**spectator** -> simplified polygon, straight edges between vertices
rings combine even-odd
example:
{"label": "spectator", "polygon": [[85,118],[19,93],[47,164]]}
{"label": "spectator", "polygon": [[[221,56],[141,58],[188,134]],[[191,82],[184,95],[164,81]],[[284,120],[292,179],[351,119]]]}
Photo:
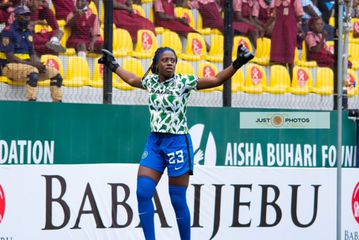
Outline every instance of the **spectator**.
{"label": "spectator", "polygon": [[278,64],[285,65],[289,67],[289,72],[291,75],[294,63],[295,50],[297,42],[298,25],[302,16],[304,15],[304,13],[300,0],[275,0],[275,23],[273,28],[271,46],[270,61],[274,64]]}
{"label": "spectator", "polygon": [[37,87],[38,81],[42,81],[47,79],[51,79],[50,86],[51,96],[54,102],[62,102],[62,90],[61,88],[63,79],[56,69],[50,66],[46,66],[42,63],[40,61],[36,55],[34,49],[32,33],[28,29],[28,25],[30,21],[31,12],[28,7],[22,5],[15,8],[15,20],[11,25],[6,27],[0,34],[0,53],[1,51],[0,63],[3,75],[14,81],[26,81],[26,96],[29,101],[36,101],[37,97]]}
{"label": "spectator", "polygon": [[[224,29],[224,21],[221,14],[222,8],[221,3],[217,0],[190,0],[187,5],[191,7],[189,8],[197,9],[201,15],[203,20],[203,27],[206,28],[217,29],[223,33]],[[243,33],[242,30],[243,29],[241,23],[235,22],[233,22],[233,28],[235,33],[239,34]]]}
{"label": "spectator", "polygon": [[[309,20],[308,24],[309,30],[306,34],[306,38],[305,38],[307,46],[308,51],[307,55],[307,59],[311,61],[316,61],[319,67],[326,67],[333,68],[335,63],[334,54],[330,50],[326,42],[326,32],[324,29],[324,23],[321,17],[314,17]],[[350,67],[353,65],[349,61],[348,66]]]}
{"label": "spectator", "polygon": [[0,23],[7,23],[8,21],[9,14],[8,10],[11,6],[12,8],[12,2],[6,1],[4,0],[0,2]]}
{"label": "spectator", "polygon": [[93,52],[100,52],[103,47],[103,41],[100,34],[100,28],[98,16],[94,14],[88,7],[90,0],[76,0],[76,10],[68,15],[66,21],[67,22],[66,27],[69,27],[71,30],[71,34],[67,42],[66,47],[71,48],[75,48],[77,53],[80,57],[86,58],[86,51]]}
{"label": "spectator", "polygon": [[77,0],[52,0],[52,3],[54,7],[56,14],[55,16],[57,20],[66,20],[66,19],[68,15],[76,10],[76,5],[75,7],[76,1]]}
{"label": "spectator", "polygon": [[[318,8],[313,2],[312,0],[301,0],[302,6],[305,13],[302,20],[302,28],[305,34],[309,29],[308,26],[308,22],[310,18],[315,17],[320,17],[323,15],[322,14]],[[324,28],[328,34],[327,36],[329,41],[334,39],[335,29],[331,26],[329,24],[325,23],[324,26]]]}
{"label": "spectator", "polygon": [[242,31],[250,40],[254,48],[256,48],[257,40],[258,37],[263,34],[263,28],[255,22],[253,18],[253,14],[259,10],[259,5],[257,1],[255,0],[233,0],[233,2],[234,22],[240,23],[241,25]]}
{"label": "spectator", "polygon": [[147,29],[155,33],[155,27],[152,22],[148,19],[139,15],[134,13],[134,11],[132,7],[132,1],[130,0],[114,0],[114,22],[116,26],[116,27],[125,29],[129,32],[134,43],[138,42],[137,41],[137,34],[138,30],[143,29]]}
{"label": "spectator", "polygon": [[34,41],[35,49],[36,53],[40,56],[44,54],[50,54],[57,55],[61,52],[65,52],[67,50],[61,45],[60,41],[63,36],[63,32],[59,28],[57,21],[52,10],[48,6],[46,0],[28,0],[27,4],[30,9],[32,13],[31,18],[30,29],[34,29],[36,24],[43,25],[48,25],[53,29],[50,31],[42,31],[34,34]]}
{"label": "spectator", "polygon": [[259,10],[254,12],[253,15],[254,20],[257,24],[261,26],[263,30],[263,36],[270,38],[271,38],[273,28],[274,24],[274,19],[273,15],[274,11],[274,1],[270,0],[257,0],[259,5]]}
{"label": "spectator", "polygon": [[[66,20],[67,16],[71,13],[75,11],[76,11],[76,0],[51,0],[54,6],[56,14],[55,15],[57,20]],[[98,0],[94,0],[93,2],[94,2],[98,10],[98,4],[99,6]]]}
{"label": "spectator", "polygon": [[187,34],[191,32],[197,32],[196,30],[191,27],[190,26],[186,18],[185,17],[181,18],[176,17],[175,14],[175,8],[176,6],[174,1],[172,0],[154,0],[154,18],[155,26],[157,27],[161,27],[169,29],[177,33],[181,36],[183,37],[187,37]]}
{"label": "spectator", "polygon": [[14,16],[14,12],[15,8],[21,4],[21,0],[3,0],[0,4],[0,24],[10,25],[15,19]]}

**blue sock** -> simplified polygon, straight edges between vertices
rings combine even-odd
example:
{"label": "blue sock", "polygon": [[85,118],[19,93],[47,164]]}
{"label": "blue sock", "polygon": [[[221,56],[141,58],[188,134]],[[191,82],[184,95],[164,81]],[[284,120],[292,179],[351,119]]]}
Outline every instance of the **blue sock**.
{"label": "blue sock", "polygon": [[141,224],[146,240],[155,240],[154,216],[154,206],[152,201],[156,188],[156,181],[149,177],[139,176],[137,182],[137,189],[136,193],[137,197],[138,205],[139,216]]}
{"label": "blue sock", "polygon": [[172,205],[175,211],[176,215],[177,224],[179,229],[181,240],[190,240],[191,238],[190,214],[186,199],[186,195],[187,187],[185,186],[170,185],[169,188],[169,192],[171,200]]}

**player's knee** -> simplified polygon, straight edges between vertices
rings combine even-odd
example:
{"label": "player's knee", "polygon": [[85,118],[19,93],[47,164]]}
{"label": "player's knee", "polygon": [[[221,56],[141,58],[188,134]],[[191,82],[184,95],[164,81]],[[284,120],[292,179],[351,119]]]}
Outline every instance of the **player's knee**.
{"label": "player's knee", "polygon": [[56,76],[50,79],[50,86],[54,86],[61,87],[63,82],[63,79],[61,75],[59,74],[56,75]]}
{"label": "player's knee", "polygon": [[187,187],[185,186],[170,185],[169,188],[169,192],[172,205],[176,208],[181,208],[186,206],[186,195]]}
{"label": "player's knee", "polygon": [[149,177],[139,176],[137,182],[137,188],[136,193],[138,201],[148,200],[152,199],[152,198],[154,195],[156,187],[156,181]]}
{"label": "player's knee", "polygon": [[40,74],[36,72],[33,72],[28,75],[28,79],[27,84],[32,87],[37,87],[37,84],[39,80],[40,76]]}

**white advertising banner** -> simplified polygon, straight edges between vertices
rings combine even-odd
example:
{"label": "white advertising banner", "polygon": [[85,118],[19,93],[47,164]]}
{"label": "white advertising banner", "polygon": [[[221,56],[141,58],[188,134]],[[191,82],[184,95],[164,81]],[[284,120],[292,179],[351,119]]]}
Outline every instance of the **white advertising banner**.
{"label": "white advertising banner", "polygon": [[[192,239],[243,240],[255,239],[336,240],[336,169],[322,168],[268,168],[252,167],[244,168],[196,166],[194,175],[191,179],[187,197],[191,213],[192,229]],[[129,239],[144,239],[137,214],[136,187],[137,164],[94,164],[96,165],[0,166],[0,240],[47,239],[55,240],[104,239],[108,240]],[[158,195],[155,199],[155,222],[157,240],[179,239],[174,212],[168,195],[167,176],[163,175],[158,187]],[[358,192],[354,194],[359,178],[358,169],[344,169],[351,172],[343,177],[343,235],[346,230],[348,236],[357,234],[359,228],[357,203],[353,200],[358,200]],[[356,239],[343,236],[343,239]]]}
{"label": "white advertising banner", "polygon": [[342,233],[341,235],[343,240],[359,240],[359,169],[342,169],[342,197],[341,201],[342,211]]}

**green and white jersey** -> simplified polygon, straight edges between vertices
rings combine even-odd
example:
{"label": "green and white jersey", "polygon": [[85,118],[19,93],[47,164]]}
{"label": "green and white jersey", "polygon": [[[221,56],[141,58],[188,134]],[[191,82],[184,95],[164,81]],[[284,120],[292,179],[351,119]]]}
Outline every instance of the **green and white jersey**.
{"label": "green and white jersey", "polygon": [[143,87],[149,91],[149,99],[150,121],[151,131],[155,132],[177,134],[185,134],[188,132],[187,119],[186,115],[187,105],[191,90],[197,89],[197,83],[198,77],[189,75],[176,74],[173,78],[169,79],[164,82],[160,83],[158,75],[148,75],[142,82]]}

